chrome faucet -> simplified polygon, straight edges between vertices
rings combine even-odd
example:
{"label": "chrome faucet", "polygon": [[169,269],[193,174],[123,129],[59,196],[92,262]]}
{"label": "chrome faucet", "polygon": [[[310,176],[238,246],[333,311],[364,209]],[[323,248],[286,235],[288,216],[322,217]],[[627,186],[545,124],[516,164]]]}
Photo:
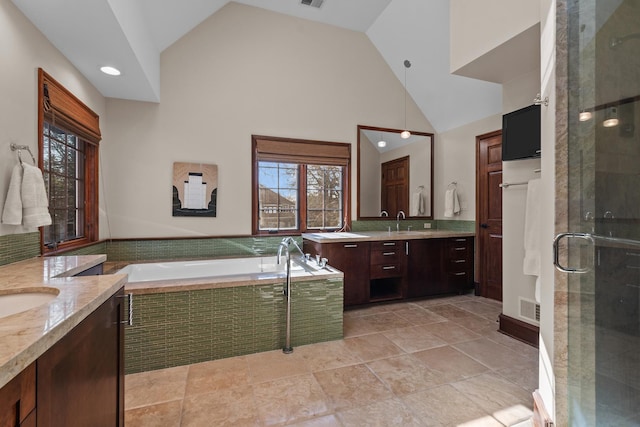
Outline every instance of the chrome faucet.
{"label": "chrome faucet", "polygon": [[400,224],[399,226],[400,220],[400,216],[402,216],[402,219],[406,219],[405,213],[401,210],[397,213],[397,221],[396,228],[399,233],[400,229]]}
{"label": "chrome faucet", "polygon": [[292,243],[299,253],[300,253],[302,262],[306,263],[307,258],[293,237],[289,236],[284,238],[280,243],[278,249],[276,263],[280,265],[280,257],[281,259],[283,248],[286,252],[286,255],[289,256],[289,245]]}
{"label": "chrome faucet", "polygon": [[382,210],[380,213],[380,217],[386,217],[384,216],[388,217],[388,212],[386,210]]}

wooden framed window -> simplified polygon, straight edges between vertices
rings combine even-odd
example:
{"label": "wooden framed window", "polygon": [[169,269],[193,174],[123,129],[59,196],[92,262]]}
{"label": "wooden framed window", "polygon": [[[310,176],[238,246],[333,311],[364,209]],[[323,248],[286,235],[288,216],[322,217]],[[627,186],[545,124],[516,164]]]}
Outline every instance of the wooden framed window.
{"label": "wooden framed window", "polygon": [[260,136],[253,135],[252,140],[253,176],[252,213],[252,231],[254,235],[265,234],[294,234],[309,231],[329,231],[341,229],[346,225],[350,225],[349,214],[350,198],[349,186],[350,166],[350,144]]}
{"label": "wooden framed window", "polygon": [[98,155],[100,138],[99,118],[96,114],[44,71],[39,69],[38,77],[39,89],[39,166],[42,170],[49,201],[49,209],[53,224],[40,228],[42,254],[58,250],[75,248],[99,240],[98,218]]}

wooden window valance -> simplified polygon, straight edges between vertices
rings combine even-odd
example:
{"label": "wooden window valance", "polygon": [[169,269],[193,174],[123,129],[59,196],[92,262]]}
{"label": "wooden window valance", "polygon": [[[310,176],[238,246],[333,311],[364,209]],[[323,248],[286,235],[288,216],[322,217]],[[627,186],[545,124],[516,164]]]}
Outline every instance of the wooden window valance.
{"label": "wooden window valance", "polygon": [[350,156],[351,144],[342,143],[300,140],[294,139],[252,135],[255,159],[259,161],[272,161],[296,163],[347,166],[350,161]]}
{"label": "wooden window valance", "polygon": [[59,83],[39,67],[38,71],[39,91],[39,98],[42,103],[42,111],[45,118],[50,119],[52,124],[57,125],[73,131],[88,142],[97,145],[101,139],[101,134],[99,124],[99,116]]}

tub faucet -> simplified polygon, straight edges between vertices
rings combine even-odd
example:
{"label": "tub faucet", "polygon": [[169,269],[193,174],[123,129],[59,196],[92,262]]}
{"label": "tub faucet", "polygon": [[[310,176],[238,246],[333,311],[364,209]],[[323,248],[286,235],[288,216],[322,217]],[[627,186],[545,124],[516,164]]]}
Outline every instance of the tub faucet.
{"label": "tub faucet", "polygon": [[397,222],[396,226],[398,233],[400,230],[400,216],[402,216],[402,219],[406,219],[405,213],[401,210],[397,213]]}
{"label": "tub faucet", "polygon": [[280,258],[282,254],[283,248],[288,256],[289,253],[289,245],[292,243],[299,253],[300,253],[302,262],[306,263],[307,259],[305,255],[293,237],[288,236],[284,238],[280,243],[278,249],[277,258],[276,262],[280,265]]}

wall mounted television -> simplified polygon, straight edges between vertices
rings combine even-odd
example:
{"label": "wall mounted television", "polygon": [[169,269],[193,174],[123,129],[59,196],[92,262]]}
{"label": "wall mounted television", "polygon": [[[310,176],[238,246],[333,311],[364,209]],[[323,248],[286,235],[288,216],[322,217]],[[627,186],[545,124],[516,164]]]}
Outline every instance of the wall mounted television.
{"label": "wall mounted television", "polygon": [[502,160],[506,161],[540,157],[541,121],[541,110],[540,106],[535,104],[503,115],[502,128]]}

